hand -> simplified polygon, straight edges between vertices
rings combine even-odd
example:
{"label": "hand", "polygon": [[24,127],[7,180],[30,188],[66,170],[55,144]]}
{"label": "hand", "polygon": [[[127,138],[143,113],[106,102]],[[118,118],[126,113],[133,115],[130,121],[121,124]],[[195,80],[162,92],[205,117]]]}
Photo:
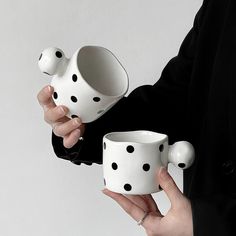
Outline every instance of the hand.
{"label": "hand", "polygon": [[193,236],[192,212],[191,207],[190,201],[186,198],[178,188],[172,178],[168,173],[165,168],[161,168],[159,172],[157,177],[160,185],[167,195],[171,203],[171,207],[165,216],[162,215],[157,206],[154,200],[151,195],[124,195],[113,192],[106,189],[103,190],[103,193],[107,195],[116,201],[135,221],[139,221],[144,216],[145,212],[150,212],[144,220],[142,224],[148,236]]}
{"label": "hand", "polygon": [[63,138],[63,144],[66,148],[70,148],[76,144],[81,136],[83,135],[85,129],[85,125],[83,124],[82,123],[80,118],[75,118],[71,119],[67,117],[66,116],[69,110],[66,106],[56,106],[52,98],[53,91],[53,87],[49,86],[46,86],[38,93],[37,98],[44,111],[44,119],[47,123],[51,125],[54,133],[55,135]]}

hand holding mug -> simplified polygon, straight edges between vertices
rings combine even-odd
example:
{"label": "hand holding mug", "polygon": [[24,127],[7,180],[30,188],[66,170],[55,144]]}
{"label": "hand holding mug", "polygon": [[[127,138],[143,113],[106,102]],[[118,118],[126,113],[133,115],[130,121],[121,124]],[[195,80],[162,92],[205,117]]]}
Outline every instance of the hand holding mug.
{"label": "hand holding mug", "polygon": [[167,135],[145,130],[136,130],[138,131],[120,132],[114,132],[106,134],[103,138],[103,161],[104,183],[107,188],[112,191],[125,194],[148,194],[160,191],[161,190],[156,183],[155,173],[162,167],[167,167],[168,163],[172,163],[178,168],[185,169],[191,166],[194,160],[194,148],[188,141],[181,141],[177,142],[172,145],[169,145]]}
{"label": "hand holding mug", "polygon": [[53,87],[49,86],[45,86],[37,95],[38,101],[42,107],[44,111],[44,118],[47,123],[51,125],[54,133],[58,136],[63,138],[63,144],[66,148],[70,148],[75,145],[83,134],[85,129],[85,125],[83,124],[82,123],[80,118],[78,117],[71,119],[66,116],[68,112],[68,108],[65,106],[56,106],[56,105],[53,100],[52,97],[54,91]]}
{"label": "hand holding mug", "polygon": [[156,180],[156,185],[159,186],[160,185],[166,194],[170,201],[171,206],[166,215],[162,215],[161,211],[159,209],[158,205],[150,194],[144,195],[124,195],[119,193],[113,192],[107,189],[103,189],[103,193],[110,197],[118,203],[124,211],[132,217],[138,224],[143,226],[148,236],[168,236],[172,235],[179,236],[193,236],[193,231],[192,212],[190,200],[180,191],[173,179],[169,174],[164,167],[161,167],[159,172],[156,172],[155,178]]}
{"label": "hand holding mug", "polygon": [[47,86],[38,93],[38,100],[44,110],[45,121],[51,125],[55,134],[60,137],[63,137],[63,143],[66,148],[70,148],[78,142],[79,138],[83,135],[85,127],[84,123],[92,122],[100,117],[119,101],[125,94],[128,89],[128,75],[116,57],[108,50],[102,47],[94,46],[84,46],[76,51],[71,58],[67,58],[62,50],[58,48],[52,47],[45,49],[40,55],[38,63],[40,70],[44,73],[53,77],[51,82],[51,86]]}
{"label": "hand holding mug", "polygon": [[118,60],[108,49],[97,46],[84,46],[76,51],[71,58],[67,58],[61,49],[53,47],[45,49],[40,55],[38,63],[39,67],[42,72],[52,76],[51,84],[54,89],[53,95],[53,99],[56,105],[63,105],[67,107],[68,111],[66,115],[70,118],[80,117],[83,123],[91,122],[97,119],[110,109],[113,106],[124,96],[128,89],[128,75]]}

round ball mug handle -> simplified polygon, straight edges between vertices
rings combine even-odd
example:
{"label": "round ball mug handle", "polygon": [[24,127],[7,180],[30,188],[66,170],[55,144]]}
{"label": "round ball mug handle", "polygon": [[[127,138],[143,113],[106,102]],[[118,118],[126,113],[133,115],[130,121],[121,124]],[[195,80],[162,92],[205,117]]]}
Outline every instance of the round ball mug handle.
{"label": "round ball mug handle", "polygon": [[38,65],[41,71],[46,74],[51,76],[54,75],[59,74],[63,74],[67,67],[67,64],[69,59],[67,58],[66,57],[64,53],[61,49],[54,47],[50,47],[45,49],[44,49],[40,55],[38,62]]}
{"label": "round ball mug handle", "polygon": [[185,169],[191,166],[194,161],[195,157],[195,152],[192,144],[186,141],[177,141],[179,142],[175,142],[173,145],[169,145],[168,162],[174,164],[177,168],[184,169]]}

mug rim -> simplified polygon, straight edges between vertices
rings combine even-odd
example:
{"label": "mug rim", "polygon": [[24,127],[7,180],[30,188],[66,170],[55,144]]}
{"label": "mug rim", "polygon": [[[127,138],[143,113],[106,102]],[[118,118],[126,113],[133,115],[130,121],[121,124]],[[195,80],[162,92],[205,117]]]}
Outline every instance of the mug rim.
{"label": "mug rim", "polygon": [[[123,96],[128,92],[129,86],[129,77],[127,72],[123,65],[121,63],[119,59],[115,56],[113,52],[112,52],[108,49],[104,47],[95,45],[87,45],[83,46],[78,49],[77,50],[71,58],[71,60],[76,60],[76,67],[80,75],[83,80],[91,90],[105,97],[112,98],[119,98]],[[126,88],[120,94],[116,95],[108,95],[101,92],[96,89],[89,84],[86,79],[84,79],[83,75],[82,75],[77,62],[78,60],[79,55],[82,49],[86,48],[90,48],[88,47],[95,48],[100,48],[107,51],[108,52],[114,57],[123,70],[126,76],[125,77],[125,84],[124,88]]]}
{"label": "mug rim", "polygon": [[[132,131],[123,131],[111,132],[104,135],[103,140],[106,141],[112,142],[114,144],[119,144],[130,143],[144,145],[152,144],[157,143],[164,142],[168,141],[168,136],[165,134],[147,130],[136,130]],[[150,139],[144,142],[138,139],[140,138],[149,136],[147,135],[152,136],[153,139],[152,140]],[[119,139],[118,135],[122,135],[123,136]],[[133,135],[128,137],[127,138],[128,135]],[[135,136],[136,134],[136,138]]]}

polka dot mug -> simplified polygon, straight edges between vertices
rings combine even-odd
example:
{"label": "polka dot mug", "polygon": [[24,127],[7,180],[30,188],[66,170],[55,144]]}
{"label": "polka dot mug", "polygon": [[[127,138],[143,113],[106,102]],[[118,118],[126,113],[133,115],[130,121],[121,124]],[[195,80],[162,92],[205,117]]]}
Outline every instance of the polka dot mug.
{"label": "polka dot mug", "polygon": [[126,93],[128,89],[128,76],[125,70],[119,61],[112,52],[105,48],[98,46],[84,46],[76,51],[70,59],[67,58],[62,50],[58,48],[52,47],[45,49],[41,54],[39,58],[38,64],[41,71],[46,74],[52,76],[51,86],[54,87],[53,99],[57,105],[66,105],[69,109],[68,117],[74,118],[78,116],[82,119],[83,123],[91,122],[97,119],[107,111],[121,99]]}
{"label": "polka dot mug", "polygon": [[138,131],[120,132],[107,133],[103,138],[103,169],[104,183],[107,188],[112,191],[124,194],[148,194],[160,191],[161,190],[156,182],[156,173],[162,166],[167,167],[170,162],[180,169],[185,169],[191,166],[194,160],[195,154],[193,146],[188,141],[181,141],[177,142],[172,145],[168,145],[168,137],[167,135],[145,130],[136,130]]}

